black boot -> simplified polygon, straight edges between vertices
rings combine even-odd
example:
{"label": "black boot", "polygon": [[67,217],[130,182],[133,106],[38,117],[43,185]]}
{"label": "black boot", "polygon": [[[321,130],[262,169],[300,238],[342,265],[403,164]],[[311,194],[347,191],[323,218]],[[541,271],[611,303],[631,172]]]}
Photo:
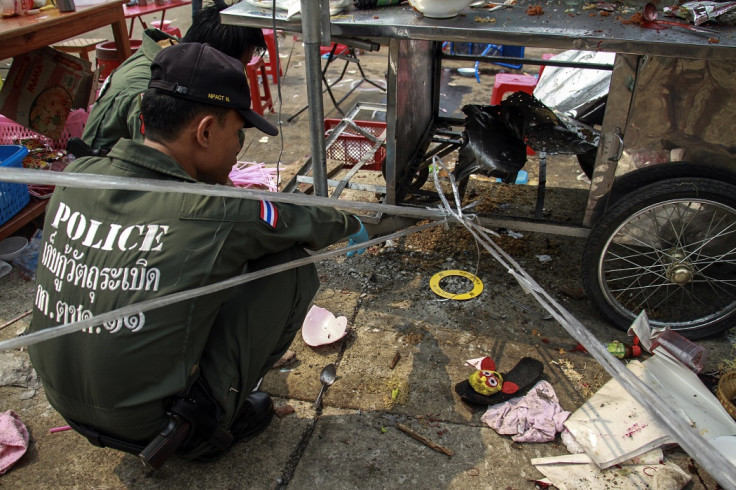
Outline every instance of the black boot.
{"label": "black boot", "polygon": [[244,442],[251,439],[261,433],[267,427],[271,420],[274,412],[273,402],[271,398],[267,393],[256,391],[248,395],[240,414],[237,417],[230,430],[234,438],[234,442]]}

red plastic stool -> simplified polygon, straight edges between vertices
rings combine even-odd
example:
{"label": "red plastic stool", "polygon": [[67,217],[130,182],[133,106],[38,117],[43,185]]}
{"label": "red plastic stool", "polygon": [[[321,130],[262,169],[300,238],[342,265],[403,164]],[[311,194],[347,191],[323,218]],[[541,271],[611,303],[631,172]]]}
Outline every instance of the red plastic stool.
{"label": "red plastic stool", "polygon": [[[252,105],[252,109],[260,115],[264,114],[265,108],[273,112],[273,104],[268,79],[265,63],[262,57],[255,57],[246,65],[246,72],[250,88]],[[262,87],[263,93],[260,92]]]}
{"label": "red plastic stool", "polygon": [[276,42],[274,30],[270,29],[262,29],[262,30],[267,47],[268,57],[267,73],[271,76],[272,83],[278,83],[276,72],[277,69],[279,79],[283,74],[280,62],[276,50]]}
{"label": "red plastic stool", "polygon": [[180,29],[176,26],[171,25],[171,21],[163,21],[163,28],[161,21],[151,21],[151,27],[161,30],[167,34],[174,36],[180,39],[182,37]]}
{"label": "red plastic stool", "polygon": [[[110,42],[104,42],[97,45],[95,51],[95,59],[96,65],[99,69],[99,81],[104,81],[122,62],[122,56],[118,53],[116,43],[112,41]],[[136,40],[130,39],[131,53],[135,53],[139,49],[142,44],[142,40]]]}

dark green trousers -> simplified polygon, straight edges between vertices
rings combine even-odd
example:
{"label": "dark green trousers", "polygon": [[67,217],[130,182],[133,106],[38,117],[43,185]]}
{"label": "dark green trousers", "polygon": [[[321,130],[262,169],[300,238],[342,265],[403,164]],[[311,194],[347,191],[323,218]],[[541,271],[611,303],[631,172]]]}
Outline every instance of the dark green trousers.
{"label": "dark green trousers", "polygon": [[[199,366],[205,384],[224,411],[221,426],[229,429],[243,406],[245,399],[259,380],[287,350],[301,326],[319,286],[316,267],[312,264],[271,275],[233,288],[232,297],[223,305],[218,314]],[[252,272],[308,256],[302,248],[293,247],[282,252],[265,256],[249,263],[247,272]]]}

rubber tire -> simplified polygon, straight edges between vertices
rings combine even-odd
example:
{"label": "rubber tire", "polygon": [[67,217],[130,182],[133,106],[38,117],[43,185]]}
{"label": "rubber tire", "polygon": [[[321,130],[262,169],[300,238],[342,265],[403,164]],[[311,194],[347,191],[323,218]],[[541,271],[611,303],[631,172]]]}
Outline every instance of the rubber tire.
{"label": "rubber tire", "polygon": [[[416,190],[420,189],[427,182],[429,175],[429,168],[430,167],[426,166],[415,173],[408,185],[408,190]],[[381,167],[383,180],[386,181],[386,170],[385,159]],[[401,186],[401,183],[398,185]]]}
{"label": "rubber tire", "polygon": [[[653,206],[672,206],[676,199],[701,203],[710,202],[725,206],[725,212],[731,215],[731,223],[736,222],[736,185],[711,179],[686,177],[665,180],[648,185],[630,193],[608,210],[592,229],[585,246],[582,259],[582,277],[585,291],[598,312],[620,329],[627,330],[641,308],[633,310],[619,302],[608,289],[610,282],[604,282],[606,270],[601,270],[605,265],[604,256],[613,237],[623,226],[637,219],[638,213],[649,216],[643,211]],[[704,317],[715,312],[705,312],[700,317],[678,325],[666,315],[672,311],[675,316],[678,309],[665,307],[653,315],[649,310],[650,322],[653,327],[669,326],[691,340],[714,335],[732,327],[736,321],[736,285],[724,294],[733,299],[716,318],[709,319]],[[635,256],[630,253],[638,248],[632,246],[627,249],[627,267],[637,259],[647,260],[646,267],[652,266],[652,275],[638,274],[639,278],[648,279],[641,284],[651,290],[655,279],[664,277],[667,270],[665,265],[656,259],[666,256],[661,252],[676,250],[676,246],[669,244],[658,249],[653,244],[651,250],[658,250],[657,254]],[[736,247],[730,246],[736,242],[733,238],[726,238],[727,243],[710,240],[703,242],[715,247],[720,244],[731,248],[727,256],[714,259],[708,263],[718,265],[710,271],[736,280]],[[684,287],[667,296],[674,301],[676,296],[682,300],[690,291]],[[709,298],[707,294],[684,299],[706,298],[707,308],[718,298],[712,292]],[[659,227],[664,232],[656,235],[657,240],[667,240],[666,234],[673,228]],[[687,234],[678,240],[685,245],[686,257],[691,257],[692,250],[688,250]],[[691,312],[698,303],[691,302],[679,311]],[[709,250],[699,248],[698,262],[705,258]],[[686,286],[691,290],[703,283],[694,281]],[[630,272],[625,272],[627,282],[633,285]],[[698,222],[690,219],[687,223],[695,227]],[[650,227],[637,227],[633,230],[650,230]],[[610,255],[608,264],[612,264],[615,257]],[[696,274],[694,278],[702,280],[704,276]],[[645,270],[640,262],[637,271]],[[632,291],[636,291],[629,286],[625,291]],[[623,247],[614,243],[614,247]]]}
{"label": "rubber tire", "polygon": [[615,179],[611,189],[608,194],[599,200],[593,213],[593,222],[596,222],[605,211],[606,207],[611,207],[623,197],[638,189],[648,185],[668,179],[688,177],[705,178],[726,182],[736,185],[736,173],[723,167],[690,162],[670,162],[641,168],[629,172]]}

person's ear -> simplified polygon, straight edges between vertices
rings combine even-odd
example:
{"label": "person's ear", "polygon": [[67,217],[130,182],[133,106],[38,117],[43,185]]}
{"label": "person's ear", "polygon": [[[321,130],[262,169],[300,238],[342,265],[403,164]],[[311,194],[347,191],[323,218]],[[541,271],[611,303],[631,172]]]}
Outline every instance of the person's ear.
{"label": "person's ear", "polygon": [[201,145],[205,147],[210,147],[212,140],[212,131],[215,125],[216,121],[214,115],[204,115],[198,122],[196,128],[196,136],[197,142]]}

